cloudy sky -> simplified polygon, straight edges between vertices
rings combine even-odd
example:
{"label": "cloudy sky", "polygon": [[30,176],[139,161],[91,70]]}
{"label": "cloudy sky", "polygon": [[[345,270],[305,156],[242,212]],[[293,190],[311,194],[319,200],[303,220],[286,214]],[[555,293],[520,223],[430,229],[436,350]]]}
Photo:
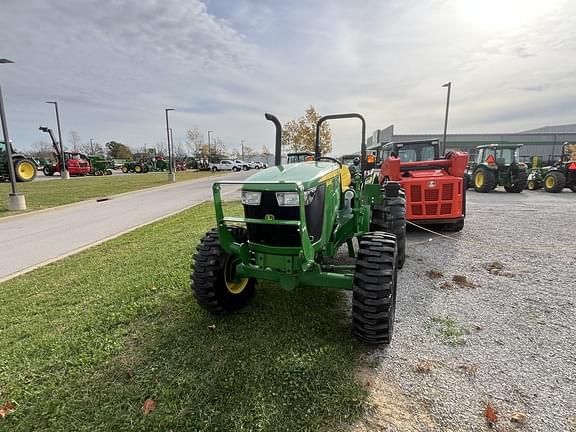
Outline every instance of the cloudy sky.
{"label": "cloudy sky", "polygon": [[[175,142],[184,141],[187,127],[212,130],[230,147],[238,146],[242,138],[256,150],[273,143],[273,127],[262,118],[265,111],[277,114],[282,122],[298,117],[311,103],[323,114],[352,111],[365,114],[369,131],[394,123],[397,133],[442,132],[446,91],[444,82],[453,81],[449,130],[461,132],[518,131],[546,125],[576,122],[576,2],[572,0],[399,0],[328,1],[187,0],[1,0],[0,19],[0,58],[11,58],[16,64],[0,65],[0,77],[8,112],[10,135],[17,148],[26,149],[45,137],[37,130],[39,125],[55,126],[53,108],[43,101],[59,100],[65,143],[70,130],[76,130],[84,141],[120,140],[134,147],[165,141],[164,107],[177,109],[171,116]],[[358,129],[353,120],[333,127],[336,154],[356,150]]]}

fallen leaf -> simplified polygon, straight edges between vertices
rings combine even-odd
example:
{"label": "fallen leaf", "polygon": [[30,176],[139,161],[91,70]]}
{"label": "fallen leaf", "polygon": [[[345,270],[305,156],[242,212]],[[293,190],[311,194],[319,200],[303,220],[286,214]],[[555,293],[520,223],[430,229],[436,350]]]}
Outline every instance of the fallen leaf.
{"label": "fallen leaf", "polygon": [[142,407],[142,412],[143,410],[144,415],[146,415],[155,410],[156,406],[156,401],[152,399],[147,399],[144,403]]}
{"label": "fallen leaf", "polygon": [[492,425],[498,421],[498,416],[497,418],[496,412],[491,402],[487,402],[486,407],[484,413],[484,415],[487,421],[490,425]]}
{"label": "fallen leaf", "polygon": [[9,414],[15,411],[16,407],[14,403],[7,401],[7,402],[0,406],[0,417],[4,418]]}
{"label": "fallen leaf", "polygon": [[511,416],[510,421],[515,423],[522,424],[522,425],[526,423],[525,422],[526,419],[524,414],[520,412],[513,412]]}
{"label": "fallen leaf", "polygon": [[216,329],[216,325],[214,324],[210,325],[207,327],[209,330],[214,330]]}
{"label": "fallen leaf", "polygon": [[431,279],[437,279],[442,277],[444,275],[441,272],[433,270],[429,270],[424,274],[427,276]]}

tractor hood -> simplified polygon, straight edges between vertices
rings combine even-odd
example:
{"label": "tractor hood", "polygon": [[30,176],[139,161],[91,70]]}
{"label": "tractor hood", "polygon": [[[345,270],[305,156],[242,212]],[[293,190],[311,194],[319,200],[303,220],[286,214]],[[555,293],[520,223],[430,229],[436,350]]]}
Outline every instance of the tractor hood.
{"label": "tractor hood", "polygon": [[[303,184],[305,189],[316,186],[321,183],[333,177],[339,173],[339,167],[337,163],[326,161],[309,161],[300,163],[270,167],[253,175],[246,180],[246,183],[255,182],[287,183],[300,182]],[[255,185],[250,185],[250,190],[259,190],[270,189],[270,187]]]}

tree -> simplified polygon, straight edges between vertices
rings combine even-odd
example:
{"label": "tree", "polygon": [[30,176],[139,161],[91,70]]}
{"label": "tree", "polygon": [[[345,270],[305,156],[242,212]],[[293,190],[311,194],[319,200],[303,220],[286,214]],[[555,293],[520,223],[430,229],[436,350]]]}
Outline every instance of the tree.
{"label": "tree", "polygon": [[207,153],[207,146],[204,142],[203,134],[201,130],[197,128],[189,128],[187,132],[186,144],[189,154],[194,156],[196,159],[200,159],[204,158]]}
{"label": "tree", "polygon": [[79,151],[80,151],[89,155],[103,156],[105,155],[105,151],[103,147],[100,143],[90,140],[90,142],[83,144],[79,145]]}
{"label": "tree", "polygon": [[39,159],[54,159],[54,150],[51,144],[45,141],[39,141],[33,144],[33,150],[29,154],[31,157]]}
{"label": "tree", "polygon": [[129,147],[119,142],[113,141],[109,141],[111,142],[106,143],[106,147],[109,157],[115,159],[132,159],[133,155]]}
{"label": "tree", "polygon": [[261,152],[261,155],[263,156],[265,164],[269,164],[269,159],[272,155],[266,145],[263,145]]}
{"label": "tree", "polygon": [[78,133],[75,131],[73,130],[69,132],[69,137],[68,141],[71,145],[73,150],[76,151],[78,151],[78,146],[80,142],[80,137]]}
{"label": "tree", "polygon": [[[283,135],[282,144],[289,147],[293,151],[307,151],[314,152],[315,144],[315,139],[316,123],[321,116],[317,113],[314,107],[310,106],[305,112],[304,116],[286,123],[283,127]],[[323,123],[320,129],[321,154],[325,155],[331,152],[332,148],[331,135],[331,131],[328,123]]]}

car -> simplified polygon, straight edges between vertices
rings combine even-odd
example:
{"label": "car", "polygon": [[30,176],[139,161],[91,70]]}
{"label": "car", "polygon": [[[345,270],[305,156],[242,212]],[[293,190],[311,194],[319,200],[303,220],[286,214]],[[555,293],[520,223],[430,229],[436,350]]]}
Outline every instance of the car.
{"label": "car", "polygon": [[243,169],[242,166],[235,161],[229,160],[221,160],[220,162],[216,163],[211,163],[209,169],[214,172],[219,171],[239,171]]}
{"label": "car", "polygon": [[251,161],[253,162],[249,162],[249,166],[253,169],[262,169],[267,168],[267,165],[265,163],[258,161]]}
{"label": "car", "polygon": [[241,169],[246,171],[251,169],[250,164],[239,159],[232,161],[241,167]]}

